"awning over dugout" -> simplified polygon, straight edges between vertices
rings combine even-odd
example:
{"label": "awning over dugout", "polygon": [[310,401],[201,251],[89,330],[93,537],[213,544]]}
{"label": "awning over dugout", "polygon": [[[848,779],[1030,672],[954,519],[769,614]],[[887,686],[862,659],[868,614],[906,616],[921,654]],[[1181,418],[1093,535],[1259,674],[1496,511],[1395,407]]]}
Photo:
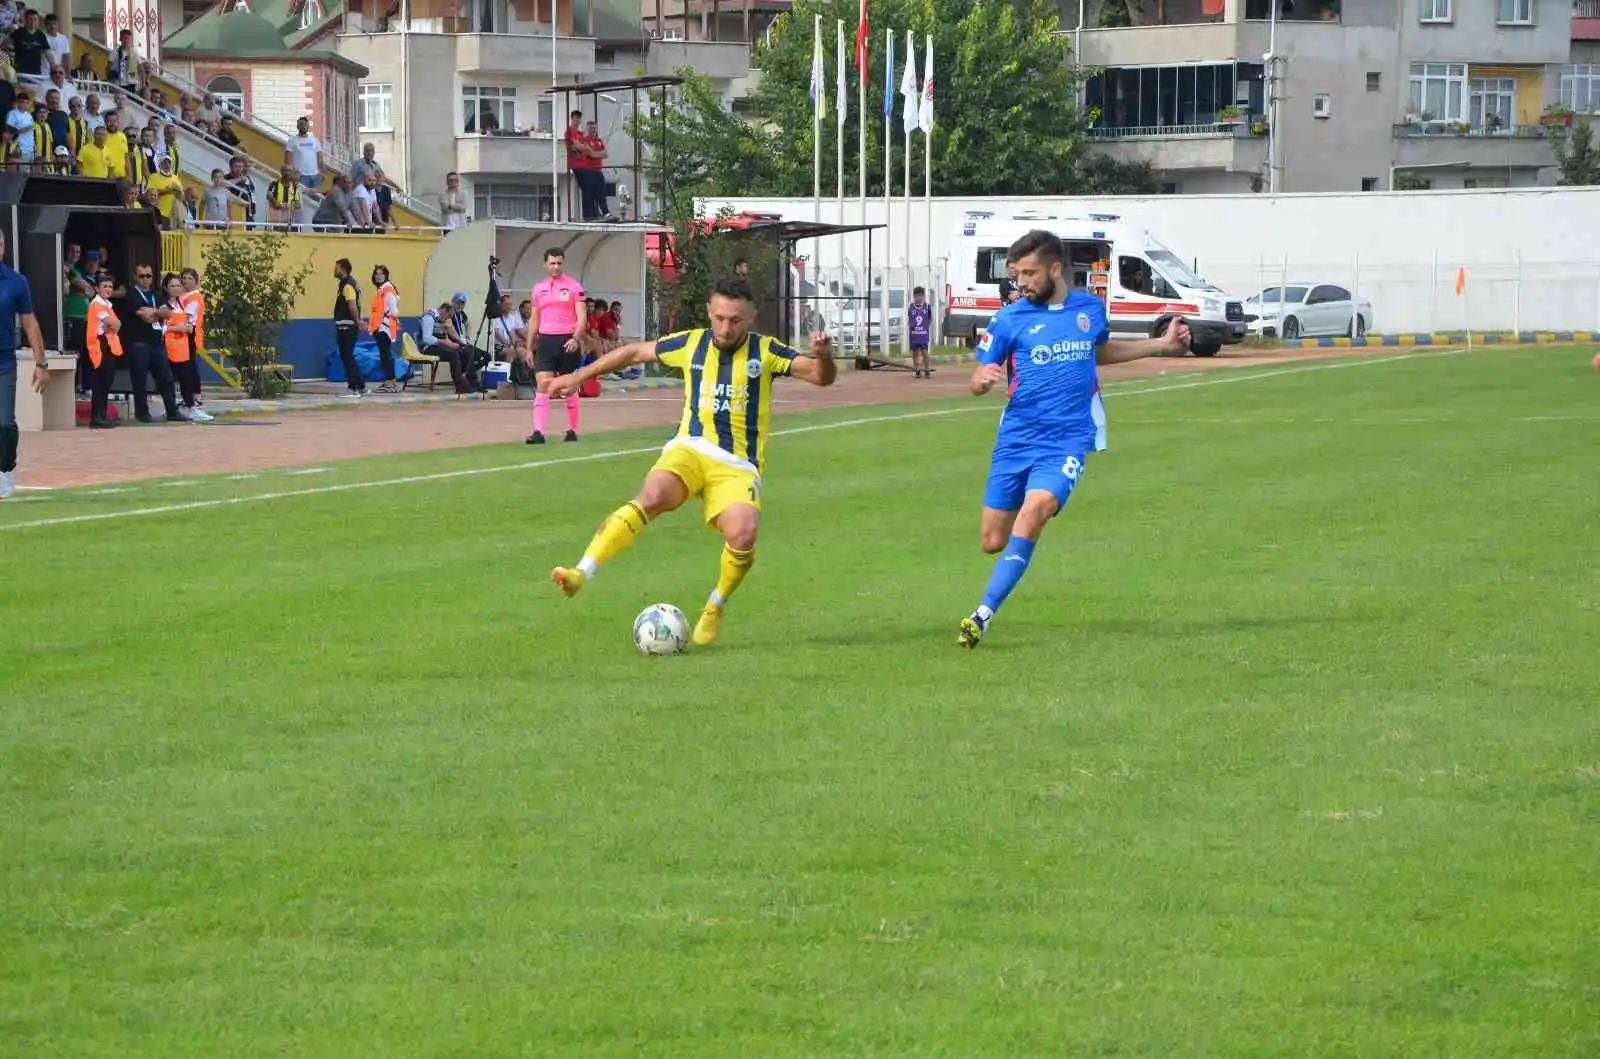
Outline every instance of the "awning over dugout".
{"label": "awning over dugout", "polygon": [[465,292],[475,329],[489,288],[491,259],[498,259],[499,289],[521,301],[546,274],[543,263],[546,250],[559,246],[565,253],[566,272],[578,279],[590,296],[623,303],[623,333],[627,336],[642,336],[646,310],[647,237],[669,232],[668,228],[644,222],[566,223],[487,219],[474,222],[446,234],[429,259],[424,281],[426,305],[439,306],[458,292]]}

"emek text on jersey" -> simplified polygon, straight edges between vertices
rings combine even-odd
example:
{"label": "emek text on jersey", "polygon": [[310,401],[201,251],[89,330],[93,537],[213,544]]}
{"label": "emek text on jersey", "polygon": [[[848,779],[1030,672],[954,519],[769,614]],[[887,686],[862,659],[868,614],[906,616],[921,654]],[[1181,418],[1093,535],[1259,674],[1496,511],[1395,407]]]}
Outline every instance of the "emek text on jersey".
{"label": "emek text on jersey", "polygon": [[702,399],[709,400],[714,414],[742,410],[747,405],[749,397],[747,383],[742,382],[720,382],[715,384],[713,393],[704,395]]}

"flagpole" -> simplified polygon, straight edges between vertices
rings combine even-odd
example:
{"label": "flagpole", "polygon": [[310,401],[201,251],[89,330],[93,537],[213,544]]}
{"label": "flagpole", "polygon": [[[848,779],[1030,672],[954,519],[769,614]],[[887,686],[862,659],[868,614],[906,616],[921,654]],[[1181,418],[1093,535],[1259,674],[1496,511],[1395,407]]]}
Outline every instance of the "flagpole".
{"label": "flagpole", "polygon": [[[842,227],[845,222],[844,205],[844,134],[847,112],[847,90],[844,33],[844,21],[840,19],[836,22],[837,36],[836,61],[836,122],[837,126],[836,177],[836,197],[838,222]],[[843,311],[839,300],[843,298],[843,279],[846,256],[845,243],[841,235],[836,242],[839,263],[836,274],[839,287],[831,306],[836,317]]]}
{"label": "flagpole", "polygon": [[862,37],[862,31],[866,28],[867,12],[867,0],[860,0],[856,62],[858,70],[858,207],[859,223],[864,227],[860,234],[861,258],[857,297],[860,307],[857,312],[858,349],[864,356],[868,351],[866,330],[870,326],[872,278],[868,270],[870,233],[865,230],[866,220],[867,115],[865,104],[868,86],[867,67],[865,60],[866,41]]}
{"label": "flagpole", "polygon": [[[924,159],[925,249],[925,266],[931,269],[933,265],[932,253],[933,241],[933,213],[931,189],[932,159],[931,147],[933,127],[932,100],[934,87],[933,74],[933,35],[928,33],[925,42],[925,77],[923,89],[923,103],[920,123],[924,134],[925,155]],[[934,334],[939,335],[941,320],[940,313],[934,312]]]}
{"label": "flagpole", "polygon": [[[915,280],[912,264],[911,236],[913,225],[911,214],[912,134],[917,118],[915,110],[920,107],[919,96],[916,90],[914,36],[908,29],[907,34],[906,72],[902,85],[903,105],[905,109],[902,122],[904,133],[903,162],[904,166],[903,197],[907,210],[904,227],[903,244],[906,282],[904,295],[908,307]],[[910,329],[909,308],[903,308],[903,342],[906,349],[910,348]]]}
{"label": "flagpole", "polygon": [[886,26],[886,60],[884,90],[884,169],[883,173],[885,216],[885,250],[884,271],[885,281],[880,298],[882,318],[880,328],[883,357],[888,358],[890,350],[889,326],[891,318],[890,280],[893,239],[893,219],[890,212],[892,184],[892,126],[894,89],[894,32]]}
{"label": "flagpole", "polygon": [[[559,192],[560,152],[558,145],[561,141],[560,137],[552,136],[552,220],[558,224],[562,219],[562,197]],[[557,33],[556,0],[550,0],[550,8],[551,34],[550,38],[551,72],[552,88],[556,84],[557,58]],[[565,95],[557,96],[553,94],[552,101],[559,99],[565,104],[570,104],[572,97]],[[553,120],[553,126],[559,125],[560,120],[571,120],[562,115],[558,120]]]}
{"label": "flagpole", "polygon": [[[813,223],[821,223],[821,155],[820,142],[825,101],[825,70],[822,51],[821,14],[816,14],[814,24],[814,43],[812,69],[813,141]],[[820,300],[820,273],[822,240],[818,239],[814,244],[812,267],[813,301]],[[803,342],[806,330],[803,313],[801,327],[796,333]]]}

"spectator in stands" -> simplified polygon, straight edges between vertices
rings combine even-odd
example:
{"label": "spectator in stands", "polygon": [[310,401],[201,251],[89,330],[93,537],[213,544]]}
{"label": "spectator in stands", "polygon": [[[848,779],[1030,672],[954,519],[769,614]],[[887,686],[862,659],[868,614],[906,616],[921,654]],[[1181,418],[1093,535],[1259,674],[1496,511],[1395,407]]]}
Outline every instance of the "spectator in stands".
{"label": "spectator in stands", "polygon": [[157,196],[157,209],[161,216],[164,228],[171,230],[181,230],[187,226],[187,217],[182,205],[183,187],[182,182],[174,172],[172,159],[163,157],[158,160],[156,171],[151,174],[147,183],[147,191]]}
{"label": "spectator in stands", "polygon": [[368,142],[363,145],[362,156],[353,163],[349,174],[353,183],[357,186],[365,185],[368,172],[375,174],[381,180],[384,175],[383,167],[375,160],[375,144]]}
{"label": "spectator in stands", "polygon": [[69,150],[74,161],[84,146],[92,142],[92,129],[83,115],[83,100],[75,97],[67,104],[67,134],[63,141]]}
{"label": "spectator in stands", "polygon": [[48,106],[43,102],[36,102],[33,111],[35,146],[35,166],[50,171],[54,164],[55,156],[54,149],[57,143],[49,119]]}
{"label": "spectator in stands", "polygon": [[[64,67],[57,65],[51,67],[50,74],[50,84],[47,90],[47,101],[53,110],[65,110],[67,103],[81,94],[77,86],[68,79]],[[54,100],[50,99],[48,93],[53,91],[58,94],[58,98]]]}
{"label": "spectator in stands", "polygon": [[375,290],[369,309],[369,327],[376,343],[384,379],[377,392],[381,394],[398,393],[393,348],[400,336],[400,303],[397,289],[390,279],[388,268],[381,264],[374,267],[371,277]]}
{"label": "spectator in stands", "polygon": [[231,225],[230,205],[233,197],[232,190],[227,181],[226,175],[222,169],[213,169],[211,173],[211,183],[205,188],[200,216],[201,222],[208,227],[227,227]]}
{"label": "spectator in stands", "polygon": [[311,123],[309,117],[302,117],[297,120],[296,135],[287,139],[285,143],[285,169],[291,168],[300,175],[300,181],[304,187],[314,191],[320,186],[320,175],[323,169],[322,146],[318,140],[311,132]]}
{"label": "spectator in stands", "polygon": [[137,92],[139,87],[139,62],[134,48],[132,31],[124,29],[119,33],[119,45],[112,54],[109,61],[107,78],[112,84],[132,92]]}
{"label": "spectator in stands", "polygon": [[35,122],[32,105],[26,92],[16,94],[13,107],[6,117],[6,126],[15,132],[16,160],[23,165],[32,164],[36,156]]}
{"label": "spectator in stands", "polygon": [[194,186],[189,185],[184,188],[183,198],[188,227],[193,227],[201,214],[202,204],[199,192]]}
{"label": "spectator in stands", "polygon": [[71,39],[69,35],[63,32],[58,17],[52,12],[44,16],[44,29],[48,50],[47,65],[60,68],[64,71],[70,60]]}
{"label": "spectator in stands", "polygon": [[94,67],[92,53],[86,49],[82,52],[77,63],[69,72],[71,81],[90,81],[99,80],[100,76]]}
{"label": "spectator in stands", "polygon": [[105,127],[105,117],[102,111],[102,103],[100,97],[97,93],[91,92],[84,98],[84,104],[82,116],[87,123],[91,132],[95,129]]}
{"label": "spectator in stands", "polygon": [[38,11],[30,8],[25,11],[22,26],[11,31],[14,69],[18,75],[39,76],[48,73],[50,47],[45,33],[40,27],[40,17]]}
{"label": "spectator in stands", "polygon": [[168,124],[165,128],[163,134],[163,142],[157,150],[172,160],[175,174],[181,172],[181,148],[179,140],[179,127],[174,124]]}
{"label": "spectator in stands", "polygon": [[335,262],[334,273],[338,284],[333,315],[337,347],[346,378],[347,397],[356,398],[365,397],[368,392],[364,377],[354,351],[361,327],[361,318],[359,305],[360,289],[353,276],[353,268],[348,258],[340,258]]}
{"label": "spectator in stands", "polygon": [[18,151],[17,135],[16,130],[8,125],[0,129],[0,161],[6,170],[14,171],[20,169],[22,165]]}
{"label": "spectator in stands", "polygon": [[458,228],[469,221],[466,200],[460,188],[460,175],[454,171],[446,174],[446,191],[440,195],[439,204],[444,228],[449,231]]}
{"label": "spectator in stands", "polygon": [[197,126],[199,122],[198,112],[191,99],[185,94],[179,113],[179,120],[183,123],[190,126]]}
{"label": "spectator in stands", "polygon": [[156,133],[146,126],[139,135],[139,140],[134,149],[133,166],[130,171],[130,179],[142,186],[148,186],[150,177],[155,173],[158,160],[164,156],[164,152],[159,150]]}
{"label": "spectator in stands", "polygon": [[203,98],[196,112],[197,121],[207,122],[214,125],[220,123],[221,115],[216,98],[213,94],[207,93]]}
{"label": "spectator in stands", "polygon": [[232,148],[238,148],[241,142],[233,126],[233,117],[225,112],[220,118],[216,135],[217,140]]}
{"label": "spectator in stands", "polygon": [[[472,370],[472,357],[466,343],[455,325],[457,306],[454,300],[424,312],[420,320],[421,351],[425,355],[438,357],[440,361],[449,365],[455,392],[458,396],[470,392],[476,388],[469,382],[469,374]],[[467,295],[458,292],[459,306],[464,309]]]}
{"label": "spectator in stands", "polygon": [[383,232],[383,226],[376,195],[377,175],[369,171],[365,177],[365,183],[356,187],[351,196],[351,208],[360,226],[375,232]]}
{"label": "spectator in stands", "polygon": [[72,175],[74,171],[73,163],[70,150],[67,146],[58,144],[53,149],[52,163],[47,167],[47,171],[56,175]]}
{"label": "spectator in stands", "polygon": [[581,215],[584,220],[598,219],[603,209],[603,205],[596,205],[593,193],[593,175],[599,167],[600,162],[592,157],[583,126],[583,111],[574,109],[569,113],[569,123],[564,135],[569,172],[579,191]]}
{"label": "spectator in stands", "polygon": [[279,177],[270,183],[268,189],[268,209],[269,223],[274,226],[288,227],[294,222],[301,206],[301,186],[295,166],[286,164],[281,167]]}
{"label": "spectator in stands", "polygon": [[254,225],[257,219],[256,188],[251,172],[248,157],[236,155],[231,159],[228,183],[235,200],[241,204],[245,224],[249,226]]}
{"label": "spectator in stands", "polygon": [[110,172],[107,148],[108,134],[105,126],[93,129],[91,142],[80,148],[76,161],[79,175],[87,177],[102,179],[109,178]]}
{"label": "spectator in stands", "polygon": [[109,176],[114,179],[128,180],[131,162],[131,147],[127,134],[120,129],[120,114],[114,110],[104,114],[106,135],[103,147]]}
{"label": "spectator in stands", "polygon": [[149,408],[146,379],[153,374],[169,422],[181,421],[171,372],[156,328],[167,314],[154,287],[154,270],[150,264],[135,264],[134,285],[117,309],[127,358],[136,419],[145,423],[155,422]]}
{"label": "spectator in stands", "polygon": [[313,216],[312,223],[316,229],[339,228],[352,229],[358,226],[351,206],[350,193],[350,177],[342,174],[332,180]]}
{"label": "spectator in stands", "polygon": [[196,323],[185,300],[184,282],[177,274],[168,273],[162,280],[166,312],[161,328],[164,351],[170,368],[177,382],[182,401],[179,417],[192,422],[209,422],[214,418],[199,407],[200,380],[196,339]]}
{"label": "spectator in stands", "polygon": [[0,0],[0,33],[9,35],[20,21],[23,8],[13,0]]}

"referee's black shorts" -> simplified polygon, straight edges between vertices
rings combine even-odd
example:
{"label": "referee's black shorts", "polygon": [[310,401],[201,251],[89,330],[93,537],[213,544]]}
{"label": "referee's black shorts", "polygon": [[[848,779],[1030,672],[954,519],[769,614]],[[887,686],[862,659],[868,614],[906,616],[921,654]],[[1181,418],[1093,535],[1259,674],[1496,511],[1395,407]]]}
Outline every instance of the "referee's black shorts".
{"label": "referee's black shorts", "polygon": [[570,374],[578,370],[581,365],[581,352],[568,353],[565,349],[565,344],[572,339],[572,335],[550,335],[541,333],[537,337],[535,350],[534,369],[536,374],[552,373],[560,375]]}

